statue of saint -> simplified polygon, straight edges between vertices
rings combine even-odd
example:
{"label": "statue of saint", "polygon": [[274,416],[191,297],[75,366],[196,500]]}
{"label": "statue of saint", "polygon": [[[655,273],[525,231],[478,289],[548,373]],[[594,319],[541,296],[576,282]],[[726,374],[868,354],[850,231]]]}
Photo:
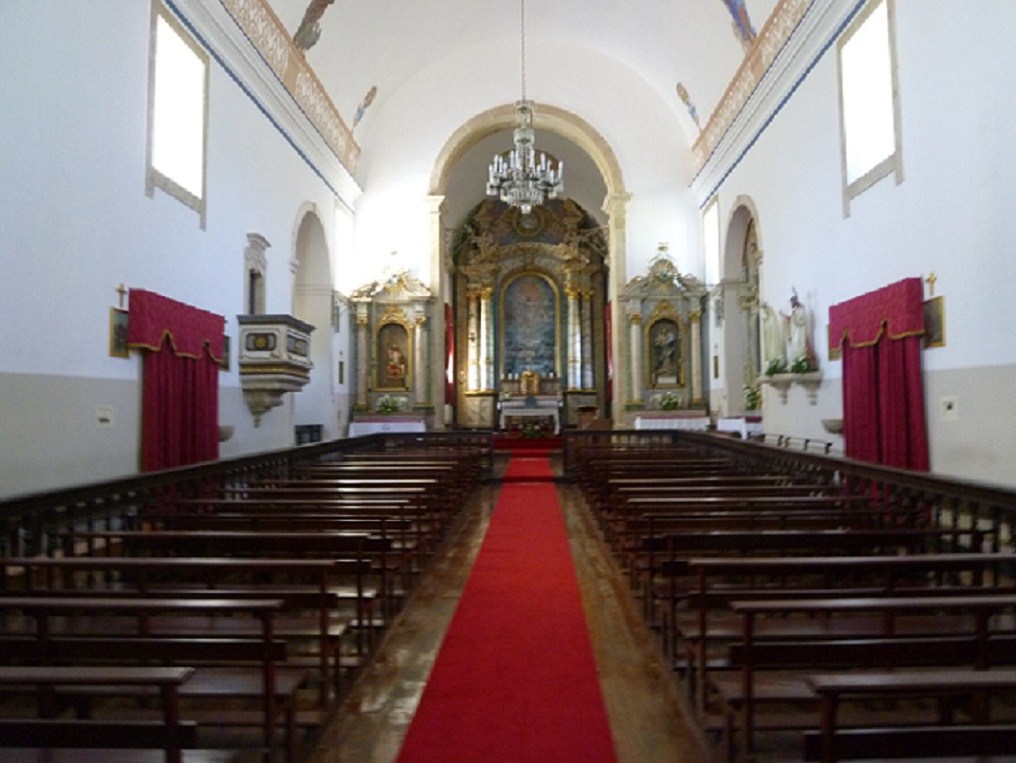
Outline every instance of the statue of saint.
{"label": "statue of saint", "polygon": [[762,335],[763,371],[779,361],[786,362],[786,342],[784,336],[783,327],[776,313],[768,303],[763,303],[760,307]]}
{"label": "statue of saint", "polygon": [[790,299],[790,312],[782,315],[786,326],[787,348],[787,359],[789,364],[793,365],[803,357],[807,360],[809,367],[815,368],[816,363],[808,328],[808,317],[804,306],[799,300],[795,289]]}

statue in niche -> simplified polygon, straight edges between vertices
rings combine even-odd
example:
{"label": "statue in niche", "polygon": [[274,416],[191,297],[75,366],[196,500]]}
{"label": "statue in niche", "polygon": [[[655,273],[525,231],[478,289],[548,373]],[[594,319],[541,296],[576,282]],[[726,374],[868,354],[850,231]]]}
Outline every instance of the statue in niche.
{"label": "statue in niche", "polygon": [[816,360],[809,333],[807,312],[794,289],[790,301],[790,313],[781,314],[784,321],[786,331],[787,351],[786,359],[792,370],[808,370],[816,367]]}
{"label": "statue in niche", "polygon": [[782,323],[772,306],[767,303],[763,303],[760,308],[762,331],[762,341],[764,357],[763,371],[773,371],[786,366],[786,343]]}
{"label": "statue in niche", "polygon": [[680,341],[680,333],[677,325],[674,321],[667,319],[655,321],[650,330],[650,342],[652,362],[652,377],[654,386],[678,386],[681,382],[680,366],[681,362]]}

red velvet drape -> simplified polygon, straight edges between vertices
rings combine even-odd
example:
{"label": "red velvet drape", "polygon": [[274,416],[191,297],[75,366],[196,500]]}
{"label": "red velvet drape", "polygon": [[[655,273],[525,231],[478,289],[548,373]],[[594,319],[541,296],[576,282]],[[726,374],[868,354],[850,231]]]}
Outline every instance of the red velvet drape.
{"label": "red velvet drape", "polygon": [[839,342],[842,351],[845,453],[849,457],[900,468],[927,471],[929,462],[921,371],[922,336],[924,332],[922,281],[912,277],[830,308],[830,340]]}
{"label": "red velvet drape", "polygon": [[224,318],[148,291],[131,289],[127,340],[130,346],[145,350],[143,393],[141,470],[146,472],[218,459],[218,365],[223,353]]}

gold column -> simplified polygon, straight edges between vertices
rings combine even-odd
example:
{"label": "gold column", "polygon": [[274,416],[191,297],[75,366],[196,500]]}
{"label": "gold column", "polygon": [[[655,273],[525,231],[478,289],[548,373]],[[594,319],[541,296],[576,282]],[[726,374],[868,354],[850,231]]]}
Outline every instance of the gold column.
{"label": "gold column", "polygon": [[641,332],[642,315],[637,313],[628,315],[629,323],[629,343],[630,359],[629,368],[631,391],[631,403],[640,405],[644,404],[643,397],[644,383]]}
{"label": "gold column", "polygon": [[565,289],[568,301],[568,354],[567,387],[568,391],[576,391],[581,389],[582,383],[581,375],[582,363],[582,343],[579,302],[581,291],[576,287],[570,286]]}
{"label": "gold column", "polygon": [[701,309],[690,312],[689,317],[691,324],[691,403],[697,404],[702,402],[702,359],[701,336]]}
{"label": "gold column", "polygon": [[583,349],[582,358],[582,389],[591,390],[595,388],[595,384],[593,364],[593,343],[592,338],[593,334],[592,319],[593,291],[587,291],[582,294],[581,305],[581,341]]}
{"label": "gold column", "polygon": [[480,389],[486,391],[493,389],[493,326],[491,308],[491,301],[494,289],[487,287],[480,292],[480,327],[479,331],[480,341],[479,355],[480,359],[481,384]]}
{"label": "gold column", "polygon": [[475,293],[469,293],[467,297],[468,305],[468,321],[467,354],[468,376],[467,390],[474,391],[481,389],[480,376],[479,329],[479,296]]}
{"label": "gold column", "polygon": [[423,314],[419,314],[415,317],[414,330],[414,395],[416,405],[431,406],[431,387],[429,383],[428,374],[430,367],[428,360],[428,347],[426,334],[427,316]]}
{"label": "gold column", "polygon": [[356,409],[363,411],[368,411],[368,400],[367,396],[369,383],[369,372],[373,363],[370,351],[369,336],[369,325],[368,304],[359,302],[356,306],[357,376]]}

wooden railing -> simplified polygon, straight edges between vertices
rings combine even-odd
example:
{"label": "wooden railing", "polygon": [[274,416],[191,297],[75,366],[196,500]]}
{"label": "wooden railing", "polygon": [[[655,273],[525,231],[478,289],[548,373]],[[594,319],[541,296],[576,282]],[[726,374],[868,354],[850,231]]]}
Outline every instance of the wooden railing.
{"label": "wooden railing", "polygon": [[700,448],[707,454],[724,454],[737,461],[751,463],[773,473],[788,474],[818,483],[841,485],[846,492],[871,496],[873,508],[884,508],[887,512],[897,508],[921,508],[932,522],[941,527],[963,529],[976,527],[985,531],[987,550],[1013,552],[1016,563],[1014,535],[1016,528],[1016,491],[932,474],[895,469],[799,449],[705,433],[671,430],[569,430],[564,433],[564,468],[566,476],[574,476],[582,448],[605,446],[648,449],[678,444]]}
{"label": "wooden railing", "polygon": [[215,492],[225,487],[236,487],[264,477],[284,478],[294,473],[297,465],[330,457],[346,452],[432,448],[469,448],[481,452],[487,474],[492,470],[493,438],[490,431],[473,432],[387,433],[337,440],[107,481],[16,497],[0,501],[0,556],[50,555],[57,552],[56,535],[71,528],[99,531],[120,529],[124,519],[146,506]]}

